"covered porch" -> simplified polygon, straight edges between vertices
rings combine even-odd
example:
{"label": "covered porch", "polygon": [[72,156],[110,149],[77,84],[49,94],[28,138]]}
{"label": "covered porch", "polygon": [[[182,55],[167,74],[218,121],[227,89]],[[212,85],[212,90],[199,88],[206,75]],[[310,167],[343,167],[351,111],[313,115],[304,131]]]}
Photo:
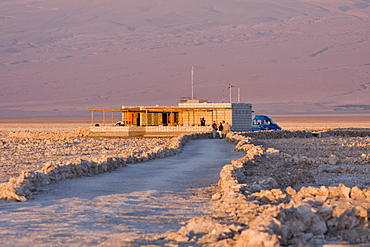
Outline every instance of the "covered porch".
{"label": "covered porch", "polygon": [[[182,134],[201,133],[210,132],[209,126],[214,121],[218,123],[224,120],[232,122],[230,107],[215,107],[211,108],[197,107],[190,108],[178,107],[161,107],[156,106],[152,107],[123,107],[119,110],[90,110],[91,114],[91,120],[90,137],[161,137],[176,136]],[[202,126],[201,118],[205,119],[205,124]]]}

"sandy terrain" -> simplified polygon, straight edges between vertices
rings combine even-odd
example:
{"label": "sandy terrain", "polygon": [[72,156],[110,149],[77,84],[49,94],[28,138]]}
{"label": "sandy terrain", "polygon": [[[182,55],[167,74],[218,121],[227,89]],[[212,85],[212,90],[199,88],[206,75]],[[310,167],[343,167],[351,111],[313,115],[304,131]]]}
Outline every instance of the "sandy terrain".
{"label": "sandy terrain", "polygon": [[329,115],[297,116],[278,116],[280,115],[272,116],[274,121],[278,123],[283,129],[288,130],[328,130],[340,128],[370,128],[370,115],[365,114],[361,115],[352,115]]}

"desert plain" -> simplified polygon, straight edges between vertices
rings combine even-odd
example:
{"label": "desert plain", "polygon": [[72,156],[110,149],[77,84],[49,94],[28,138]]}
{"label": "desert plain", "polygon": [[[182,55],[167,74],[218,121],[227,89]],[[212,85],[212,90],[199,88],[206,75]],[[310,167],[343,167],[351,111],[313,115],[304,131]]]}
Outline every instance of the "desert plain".
{"label": "desert plain", "polygon": [[89,116],[89,109],[116,109],[123,105],[142,105],[143,101],[149,105],[172,105],[182,97],[191,97],[190,70],[194,66],[194,94],[196,98],[217,102],[229,100],[228,82],[234,86],[232,91],[233,101],[237,100],[237,89],[240,88],[242,102],[252,103],[257,114],[310,114],[367,113],[370,105],[369,91],[370,41],[369,25],[370,7],[368,0],[315,1],[301,0],[283,0],[279,1],[261,0],[137,0],[111,0],[108,5],[104,0],[88,1],[42,0],[36,1],[22,0],[16,2],[0,1],[0,55],[1,92],[0,113],[4,116],[13,117],[24,116],[28,118],[41,117]]}
{"label": "desert plain", "polygon": [[[16,237],[21,228],[14,227],[14,234],[10,234],[13,225],[3,218],[0,242],[17,246],[40,244],[44,246],[66,244],[73,246],[143,246],[147,245],[162,246],[329,246],[346,245],[365,246],[370,243],[368,221],[370,206],[370,136],[370,117],[364,116],[302,117],[275,116],[274,120],[283,127],[283,131],[257,133],[230,133],[224,140],[208,140],[222,145],[225,140],[234,146],[242,155],[224,165],[213,184],[194,190],[189,183],[192,196],[187,195],[180,203],[172,197],[166,197],[166,202],[152,201],[157,205],[180,205],[176,210],[192,210],[192,204],[201,209],[199,215],[185,213],[177,215],[180,225],[172,225],[161,232],[155,231],[148,225],[148,229],[129,236],[120,235],[119,230],[102,241],[88,241],[69,236],[70,242],[54,242],[52,233],[40,233],[40,239]],[[55,186],[85,176],[93,176],[106,172],[114,173],[117,167],[128,165],[179,154],[185,145],[194,145],[186,137],[141,139],[102,138],[98,139],[86,138],[90,124],[84,121],[31,120],[24,121],[2,120],[0,125],[1,163],[0,183],[4,214],[14,205],[28,204],[23,210],[32,212],[34,198],[41,198],[50,185]],[[73,203],[60,201],[59,210],[63,211]],[[195,135],[189,139],[207,139],[210,135]],[[103,208],[117,207],[107,201]],[[117,209],[110,209],[107,214],[114,215]],[[90,204],[91,210],[103,206]],[[77,171],[77,166],[85,166],[83,171]],[[14,217],[22,215],[16,210]],[[76,203],[75,207],[87,207]],[[65,169],[72,166],[74,171]],[[321,133],[319,137],[311,133]],[[192,173],[197,176],[196,168]],[[53,209],[57,215],[59,209]],[[7,193],[15,195],[7,197]],[[105,224],[100,222],[103,229]]]}
{"label": "desert plain", "polygon": [[[309,0],[120,0],[102,1],[31,0],[8,1],[0,1],[0,202],[0,246],[135,246],[146,245],[169,246],[296,246],[369,245],[369,145],[370,99],[369,95],[370,37],[369,26],[370,0],[343,0],[337,1]],[[286,114],[272,116],[284,131],[257,133],[231,133],[223,140],[210,140],[203,134],[156,139],[96,139],[86,138],[90,124],[88,120],[90,109],[118,109],[123,105],[172,105],[180,99],[191,96],[190,71],[194,67],[194,98],[218,102],[235,101],[240,91],[241,102],[251,102],[256,114]],[[118,172],[153,165],[171,164],[187,158],[198,157],[201,161],[192,161],[201,166],[231,157],[216,173],[216,178],[208,187],[192,188],[193,182],[188,182],[189,190],[183,192],[153,191],[95,196],[90,200],[66,193],[100,185]],[[204,181],[206,176],[199,169],[182,171],[181,167],[168,169],[174,174],[192,174],[195,180]],[[146,221],[148,212],[156,212],[161,219],[152,224]],[[127,218],[132,222],[142,223],[143,228],[127,230]],[[132,172],[133,184],[150,181]],[[150,175],[158,175],[164,168],[150,170]],[[175,180],[168,172],[169,177],[157,177],[160,181]],[[178,224],[165,224],[167,218],[175,220]],[[212,145],[213,150],[203,151],[204,145]],[[141,208],[129,207],[132,201]],[[3,118],[26,118],[8,121]],[[228,152],[230,145],[235,152]],[[29,118],[51,118],[35,120]],[[83,118],[78,120],[65,117]]]}

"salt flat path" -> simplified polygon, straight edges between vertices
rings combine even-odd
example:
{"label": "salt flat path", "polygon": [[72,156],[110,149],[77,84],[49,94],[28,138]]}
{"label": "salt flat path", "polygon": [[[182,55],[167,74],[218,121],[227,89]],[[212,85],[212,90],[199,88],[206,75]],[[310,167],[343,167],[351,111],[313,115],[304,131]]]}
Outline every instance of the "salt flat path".
{"label": "salt flat path", "polygon": [[129,246],[139,246],[143,244],[158,244],[158,235],[169,230],[177,230],[190,218],[207,213],[212,192],[209,186],[217,183],[221,168],[232,160],[244,156],[239,152],[234,152],[234,145],[223,140],[217,139],[190,140],[179,155],[137,164],[129,164],[112,172],[90,177],[84,177],[71,180],[65,180],[58,183],[44,187],[34,199],[21,203],[0,204],[0,246]]}

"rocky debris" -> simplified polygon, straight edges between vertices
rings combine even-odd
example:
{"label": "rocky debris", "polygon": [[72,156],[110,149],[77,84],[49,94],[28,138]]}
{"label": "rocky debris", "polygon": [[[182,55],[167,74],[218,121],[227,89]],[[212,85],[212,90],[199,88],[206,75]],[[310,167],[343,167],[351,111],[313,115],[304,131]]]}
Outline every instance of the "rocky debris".
{"label": "rocky debris", "polygon": [[370,136],[370,129],[336,129],[332,130],[329,130],[321,132],[321,137],[333,137],[337,136],[342,137],[366,137]]}
{"label": "rocky debris", "polygon": [[[1,136],[3,142],[2,151],[2,162],[6,161],[11,168],[16,170],[9,175],[6,171],[2,173],[10,177],[9,181],[4,183],[0,184],[0,201],[24,201],[32,197],[33,194],[39,187],[65,179],[69,179],[82,176],[91,176],[110,171],[123,166],[140,162],[144,162],[153,159],[166,157],[178,154],[182,149],[183,145],[190,139],[209,138],[208,134],[181,135],[177,137],[173,138],[135,139],[101,139],[79,138],[75,135],[72,137],[66,138],[55,135],[49,135],[41,137],[38,133],[33,137],[29,132],[25,137],[9,135]],[[19,173],[18,177],[13,175]]]}
{"label": "rocky debris", "polygon": [[280,131],[258,131],[246,132],[239,134],[246,137],[250,137],[254,139],[277,139],[296,138],[312,138],[313,136],[312,132],[310,131],[304,131],[299,130],[293,131],[282,130]]}
{"label": "rocky debris", "polygon": [[111,157],[121,157],[128,158],[132,156],[150,159],[150,152],[156,152],[170,145],[171,145],[171,138],[137,139],[106,139],[102,138],[98,139],[80,137],[69,133],[47,133],[41,134],[37,131],[31,132],[11,132],[0,137],[3,143],[0,147],[1,151],[0,164],[0,182],[4,182],[13,177],[19,176],[22,171],[33,170],[39,170],[49,163],[55,164],[73,162],[79,159],[93,161],[97,160],[104,156]]}
{"label": "rocky debris", "polygon": [[[369,175],[369,153],[370,137],[362,137],[334,136],[322,138],[309,138],[273,139],[244,137],[231,133],[226,137],[236,144],[236,149],[246,152],[245,156],[223,167],[220,174],[219,191],[212,196],[213,204],[213,212],[208,216],[195,218],[179,231],[171,234],[171,239],[179,244],[184,243],[195,245],[228,246],[319,246],[327,245],[356,244],[370,245],[369,213],[370,209],[370,189],[367,182]],[[340,166],[340,171],[335,170]],[[231,225],[236,227],[227,227]]]}
{"label": "rocky debris", "polygon": [[[370,186],[369,182],[366,178],[370,172],[368,164],[370,163],[369,150],[370,137],[328,137],[324,138],[316,138],[302,139],[298,138],[265,140],[255,139],[250,142],[256,145],[263,145],[265,153],[251,162],[262,162],[268,166],[274,166],[273,163],[279,164],[279,167],[285,167],[287,177],[301,174],[304,176],[298,176],[303,180],[300,184],[304,186],[305,179],[312,177],[316,184],[330,186],[341,183],[345,184],[350,187],[360,185],[364,188]],[[266,152],[269,149],[279,150],[279,152],[271,153]],[[295,168],[299,172],[293,174],[291,169]],[[292,180],[299,182],[298,178]]]}
{"label": "rocky debris", "polygon": [[69,131],[69,129],[62,131],[60,129],[57,131],[34,130],[27,130],[5,131],[1,131],[0,134],[2,136],[7,136],[15,138],[26,139],[61,139],[77,137],[87,137],[91,129],[87,128],[83,128],[79,127],[72,132]]}
{"label": "rocky debris", "polygon": [[272,141],[257,139],[255,139],[251,142],[255,145],[262,145],[266,148],[272,148],[278,150],[284,154],[286,158],[294,157],[297,160],[292,160],[295,162],[306,160],[320,164],[327,164],[331,163],[338,164],[349,164],[364,165],[368,164],[370,160],[369,147],[370,137],[328,137],[324,138],[318,138],[302,139],[298,138],[286,139],[275,139]]}
{"label": "rocky debris", "polygon": [[[212,195],[213,211],[208,215],[193,218],[178,231],[169,232],[162,237],[175,245],[212,246],[315,246],[349,244],[370,245],[369,218],[370,207],[369,168],[369,151],[370,139],[363,130],[355,134],[340,130],[320,132],[321,138],[313,137],[311,132],[299,131],[258,132],[250,136],[229,133],[226,139],[236,144],[236,150],[246,152],[245,156],[232,162],[224,167],[220,173],[219,190]],[[2,164],[8,164],[12,167],[26,167],[34,169],[20,169],[17,176],[12,176],[9,182],[0,184],[0,197],[4,200],[24,201],[35,193],[38,187],[64,179],[81,176],[90,176],[131,163],[139,162],[175,154],[181,151],[182,145],[190,138],[208,138],[208,135],[197,134],[175,138],[151,139],[88,139],[77,136],[56,136],[51,133],[28,134],[23,138],[21,133],[1,131],[0,146],[3,153]],[[25,161],[21,164],[17,159]]]}
{"label": "rocky debris", "polygon": [[342,129],[338,129],[330,130],[320,130],[316,131],[300,130],[290,131],[286,130],[276,131],[262,131],[244,132],[239,134],[246,137],[250,137],[254,139],[275,139],[298,138],[312,138],[313,136],[318,137],[346,137],[344,138],[351,137],[366,137],[370,136],[370,129]]}

